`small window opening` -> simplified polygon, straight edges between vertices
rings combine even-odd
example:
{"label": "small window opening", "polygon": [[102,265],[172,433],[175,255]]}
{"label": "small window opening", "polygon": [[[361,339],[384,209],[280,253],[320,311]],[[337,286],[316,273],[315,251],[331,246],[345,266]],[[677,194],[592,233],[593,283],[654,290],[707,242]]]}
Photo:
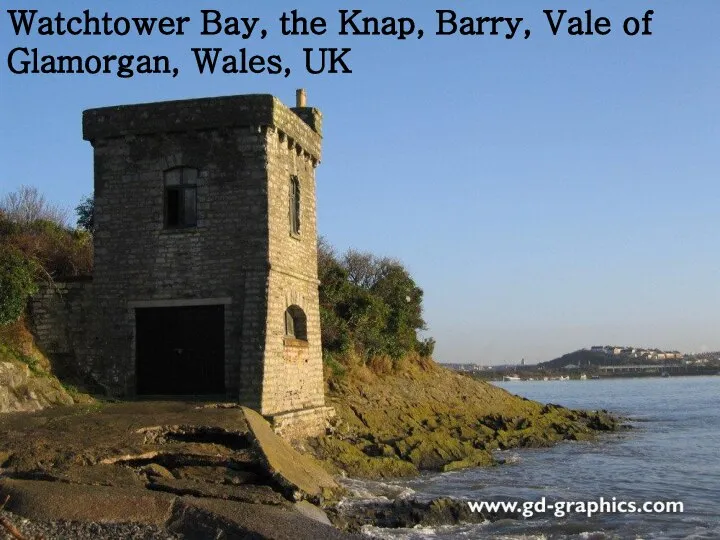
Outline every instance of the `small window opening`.
{"label": "small window opening", "polygon": [[292,176],[290,183],[289,208],[290,224],[290,231],[292,235],[300,235],[300,184],[297,176]]}
{"label": "small window opening", "polygon": [[298,305],[293,305],[288,307],[285,313],[285,336],[301,340],[307,340],[307,329],[306,316],[303,310]]}
{"label": "small window opening", "polygon": [[198,169],[185,167],[179,167],[164,172],[165,196],[165,228],[178,228],[195,227],[197,223],[197,189]]}

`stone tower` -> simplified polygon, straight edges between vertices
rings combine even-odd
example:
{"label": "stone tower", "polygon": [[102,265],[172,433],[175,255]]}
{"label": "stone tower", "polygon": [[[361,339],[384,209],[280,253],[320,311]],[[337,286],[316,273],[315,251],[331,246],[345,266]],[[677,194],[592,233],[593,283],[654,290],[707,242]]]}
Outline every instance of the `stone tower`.
{"label": "stone tower", "polygon": [[321,113],[305,104],[304,91],[298,91],[296,108],[288,108],[272,95],[245,95],[90,109],[83,114],[83,136],[94,148],[95,260],[91,294],[93,310],[85,369],[111,393],[118,395],[218,395],[232,397],[274,419],[277,430],[293,435],[321,431],[328,411],[324,404],[318,297],[315,169],[321,158]]}

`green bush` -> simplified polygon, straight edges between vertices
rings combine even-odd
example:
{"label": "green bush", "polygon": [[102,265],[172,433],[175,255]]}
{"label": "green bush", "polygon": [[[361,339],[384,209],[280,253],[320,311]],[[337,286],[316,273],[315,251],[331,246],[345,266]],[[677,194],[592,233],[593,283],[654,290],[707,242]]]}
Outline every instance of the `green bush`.
{"label": "green bush", "polygon": [[23,314],[28,297],[37,290],[34,279],[36,269],[35,264],[32,260],[27,258],[16,248],[2,244],[0,248],[0,326],[16,321]]}
{"label": "green bush", "polygon": [[[92,269],[93,255],[92,234],[88,231],[70,228],[42,210],[20,212],[14,207],[7,207],[7,202],[0,201],[0,245],[13,247],[23,254],[26,259],[34,261],[40,278],[62,279],[76,276],[89,275]],[[40,216],[32,219],[26,218],[26,214]]]}
{"label": "green bush", "polygon": [[28,297],[36,291],[35,281],[40,280],[49,281],[90,274],[92,268],[93,256],[92,235],[89,231],[69,228],[66,224],[65,211],[47,202],[37,189],[29,186],[21,186],[17,191],[0,198],[0,324],[4,325],[16,321],[23,313]]}
{"label": "green bush", "polygon": [[80,204],[76,208],[75,210],[78,217],[77,222],[77,227],[90,233],[94,232],[94,198],[91,196],[87,196],[82,199]]}
{"label": "green bush", "polygon": [[327,364],[330,358],[334,364],[340,358],[360,357],[363,363],[375,372],[384,373],[400,359],[407,356],[428,357],[433,353],[434,341],[430,338],[420,341],[417,333],[426,327],[422,315],[422,302],[423,292],[415,283],[409,273],[399,261],[389,258],[380,258],[368,253],[351,250],[340,258],[322,238],[319,243],[318,265],[320,282],[320,308],[323,354]]}

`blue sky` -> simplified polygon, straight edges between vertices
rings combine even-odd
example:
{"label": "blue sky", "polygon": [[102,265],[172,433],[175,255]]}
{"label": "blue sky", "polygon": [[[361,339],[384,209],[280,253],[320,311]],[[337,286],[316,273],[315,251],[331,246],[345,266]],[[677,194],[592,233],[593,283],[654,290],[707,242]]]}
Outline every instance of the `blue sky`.
{"label": "blue sky", "polygon": [[[304,2],[301,7],[291,2],[96,2],[92,11],[119,16],[186,15],[192,18],[184,37],[16,37],[5,9],[37,8],[41,15],[77,15],[90,4],[66,0],[5,3],[0,14],[0,123],[2,127],[0,196],[24,183],[38,186],[51,200],[71,208],[92,189],[92,151],[81,135],[81,110],[100,106],[230,94],[271,93],[292,105],[295,88],[306,87],[310,103],[324,113],[324,160],[318,171],[319,231],[341,251],[349,247],[401,258],[425,292],[425,314],[439,361],[494,363],[543,361],[580,347],[609,343],[688,350],[720,350],[720,150],[720,40],[717,34],[720,6],[716,0],[666,1],[426,1]],[[158,75],[120,79],[111,75],[12,75],[7,68],[7,52],[17,46],[38,47],[41,54],[166,54],[181,71],[177,78]],[[289,78],[270,75],[199,75],[194,65],[191,47],[222,47],[229,53],[245,47],[254,54],[279,54],[293,71]],[[488,36],[436,36],[436,9],[455,9],[459,16],[520,16],[533,35],[527,40]],[[338,9],[362,8],[368,16],[412,16],[425,32],[424,38],[399,41],[389,37],[337,36]],[[552,36],[542,10],[564,8],[580,16],[587,8],[614,21],[610,36]],[[260,17],[268,39],[200,35],[201,9],[219,9],[225,16]],[[303,71],[302,47],[350,47],[351,75],[309,75]],[[327,17],[329,33],[322,37],[280,37],[277,17],[295,7],[303,14]],[[653,36],[628,37],[621,31],[624,17],[641,15],[654,8]]]}

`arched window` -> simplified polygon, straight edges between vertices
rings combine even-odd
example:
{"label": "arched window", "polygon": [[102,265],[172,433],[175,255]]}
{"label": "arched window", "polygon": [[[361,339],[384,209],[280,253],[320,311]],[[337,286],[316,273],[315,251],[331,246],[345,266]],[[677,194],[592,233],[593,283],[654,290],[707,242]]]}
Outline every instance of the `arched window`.
{"label": "arched window", "polygon": [[300,186],[298,176],[292,176],[290,180],[289,201],[289,207],[290,229],[291,234],[296,235],[300,235],[300,214],[301,210],[300,205]]}
{"label": "arched window", "polygon": [[198,170],[190,167],[177,167],[164,172],[164,220],[166,228],[174,228],[195,227],[197,223],[196,195],[197,189]]}
{"label": "arched window", "polygon": [[285,312],[285,336],[302,340],[307,340],[307,327],[306,316],[303,310],[298,305],[291,305]]}

